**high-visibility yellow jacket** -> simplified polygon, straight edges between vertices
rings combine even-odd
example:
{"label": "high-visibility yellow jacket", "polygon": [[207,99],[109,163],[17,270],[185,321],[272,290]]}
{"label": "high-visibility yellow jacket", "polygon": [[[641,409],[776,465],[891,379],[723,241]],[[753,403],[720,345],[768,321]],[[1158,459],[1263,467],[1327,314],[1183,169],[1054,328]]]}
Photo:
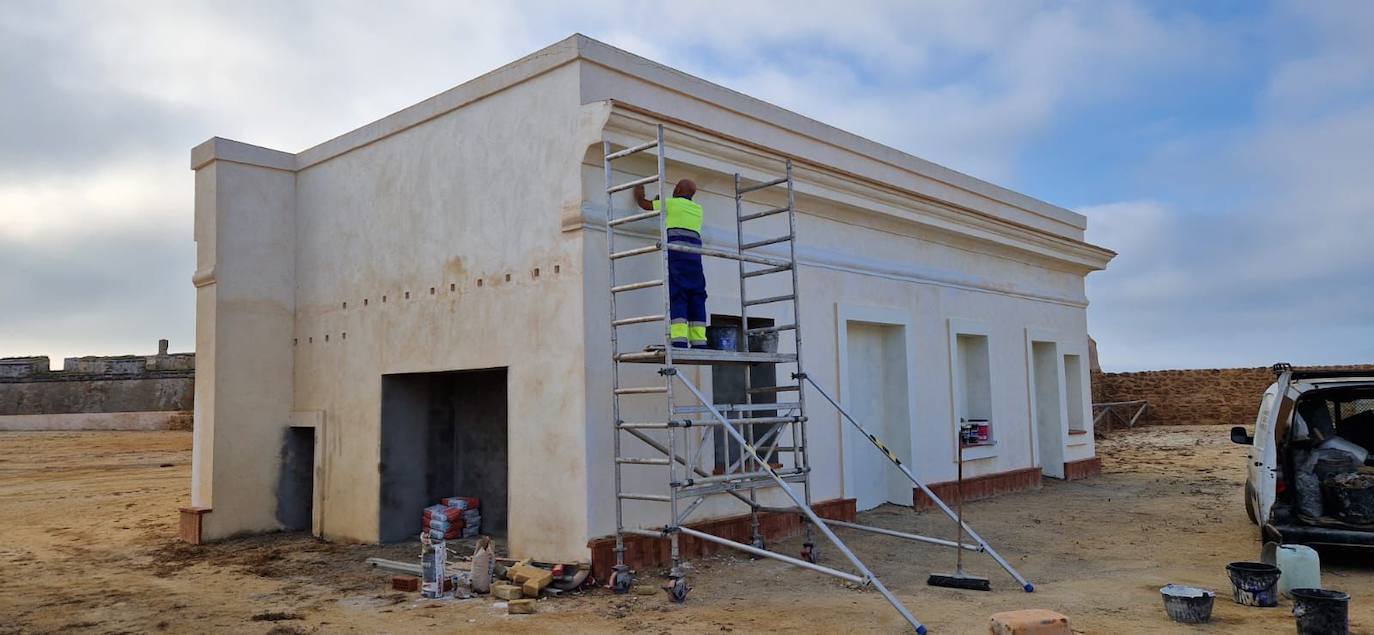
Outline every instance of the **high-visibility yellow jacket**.
{"label": "high-visibility yellow jacket", "polygon": [[[678,197],[667,198],[666,225],[669,229],[677,228],[685,229],[700,233],[703,225],[703,208],[692,200]],[[655,210],[661,209],[661,200],[654,200],[652,204]]]}

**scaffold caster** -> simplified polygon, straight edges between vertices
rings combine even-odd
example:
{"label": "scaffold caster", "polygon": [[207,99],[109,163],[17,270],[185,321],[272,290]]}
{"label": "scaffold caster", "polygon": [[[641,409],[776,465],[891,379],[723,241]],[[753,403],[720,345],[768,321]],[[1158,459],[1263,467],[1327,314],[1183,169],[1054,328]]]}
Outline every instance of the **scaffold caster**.
{"label": "scaffold caster", "polygon": [[612,574],[612,589],[617,594],[626,594],[631,590],[633,583],[633,575],[627,570],[619,570]]}
{"label": "scaffold caster", "polygon": [[[751,541],[750,545],[757,549],[764,550],[767,548],[763,537],[760,535],[754,537]],[[761,557],[755,554],[754,554],[750,554],[750,560],[757,560]]]}
{"label": "scaffold caster", "polygon": [[811,563],[817,563],[819,556],[818,551],[814,544],[807,542],[809,543],[804,543],[800,554],[803,559]]}
{"label": "scaffold caster", "polygon": [[679,577],[672,580],[666,589],[671,600],[679,604],[684,602],[690,589],[686,582],[686,578]]}

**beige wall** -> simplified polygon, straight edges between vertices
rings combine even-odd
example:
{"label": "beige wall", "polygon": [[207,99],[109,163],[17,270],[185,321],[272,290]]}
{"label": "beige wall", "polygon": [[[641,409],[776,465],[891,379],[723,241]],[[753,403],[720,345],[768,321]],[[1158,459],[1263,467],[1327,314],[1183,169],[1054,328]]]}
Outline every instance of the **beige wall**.
{"label": "beige wall", "polygon": [[576,69],[568,65],[409,129],[299,172],[296,316],[294,333],[295,409],[324,411],[321,531],[329,539],[372,541],[378,537],[378,514],[381,376],[385,374],[508,367],[510,547],[512,552],[547,560],[585,557],[584,412],[581,240],[562,229],[564,212],[579,208],[577,163],[589,144],[598,140],[603,107],[577,104]]}
{"label": "beige wall", "polygon": [[215,509],[204,518],[203,537],[209,541],[238,533],[276,529],[274,495],[283,430],[289,422],[292,401],[291,336],[294,307],[295,175],[290,171],[227,160],[217,160],[197,165],[195,238],[197,243],[197,341],[198,367],[193,458],[192,504]]}

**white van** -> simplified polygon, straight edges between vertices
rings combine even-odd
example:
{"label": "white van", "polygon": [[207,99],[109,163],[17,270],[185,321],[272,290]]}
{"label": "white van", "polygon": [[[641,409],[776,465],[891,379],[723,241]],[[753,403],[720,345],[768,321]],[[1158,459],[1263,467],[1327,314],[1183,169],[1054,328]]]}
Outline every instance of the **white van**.
{"label": "white van", "polygon": [[1251,446],[1245,490],[1245,505],[1251,520],[1260,526],[1262,540],[1284,543],[1374,546],[1374,373],[1324,370],[1318,371],[1294,370],[1289,364],[1274,365],[1277,380],[1264,392],[1252,437],[1241,425],[1231,429],[1231,440]]}

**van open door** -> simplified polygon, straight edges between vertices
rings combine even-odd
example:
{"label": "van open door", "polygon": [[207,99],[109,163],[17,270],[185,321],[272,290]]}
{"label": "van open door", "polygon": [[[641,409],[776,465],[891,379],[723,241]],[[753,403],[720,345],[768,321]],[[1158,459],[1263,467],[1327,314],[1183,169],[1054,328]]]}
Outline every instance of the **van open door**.
{"label": "van open door", "polygon": [[1248,462],[1249,482],[1253,484],[1252,502],[1258,524],[1262,527],[1267,522],[1276,497],[1277,461],[1277,444],[1275,436],[1279,415],[1284,410],[1281,406],[1283,397],[1287,394],[1291,378],[1291,370],[1285,369],[1279,373],[1277,381],[1265,392],[1257,416],[1254,435]]}

